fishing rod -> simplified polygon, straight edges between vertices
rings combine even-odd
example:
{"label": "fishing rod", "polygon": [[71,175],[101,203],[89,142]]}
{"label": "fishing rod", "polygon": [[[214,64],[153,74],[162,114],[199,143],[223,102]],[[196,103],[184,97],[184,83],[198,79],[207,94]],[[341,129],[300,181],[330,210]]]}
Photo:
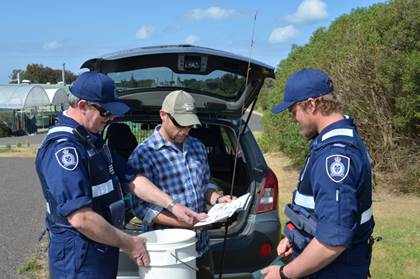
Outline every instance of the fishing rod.
{"label": "fishing rod", "polygon": [[[257,98],[253,102],[251,110],[245,122],[243,121],[240,121],[239,131],[237,135],[236,145],[235,150],[234,164],[233,168],[231,185],[230,190],[230,196],[233,197],[233,189],[235,181],[237,165],[238,156],[240,148],[239,149],[240,139],[241,135],[243,134],[249,121],[252,112],[256,102]],[[249,76],[251,69],[251,60],[254,43],[255,25],[258,12],[255,12],[253,20],[252,32],[251,39],[250,49],[248,59],[247,71],[246,75],[244,92],[247,88],[249,80]],[[226,249],[227,238],[229,226],[229,222],[225,222],[225,228],[224,237],[223,241],[222,254],[220,262],[219,279],[223,278],[222,277],[224,264],[224,260]],[[241,120],[245,113],[245,102],[246,96],[244,96],[242,101],[241,110]]]}

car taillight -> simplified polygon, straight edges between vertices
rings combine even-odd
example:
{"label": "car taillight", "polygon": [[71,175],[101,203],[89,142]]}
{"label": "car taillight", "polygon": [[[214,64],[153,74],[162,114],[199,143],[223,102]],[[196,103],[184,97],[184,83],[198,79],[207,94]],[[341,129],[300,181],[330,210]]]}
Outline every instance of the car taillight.
{"label": "car taillight", "polygon": [[264,183],[263,187],[260,192],[257,201],[257,207],[256,212],[257,214],[262,213],[276,209],[278,205],[277,203],[278,197],[278,181],[275,175],[271,169],[269,169],[264,179]]}
{"label": "car taillight", "polygon": [[272,247],[271,243],[267,243],[267,242],[261,245],[259,250],[260,256],[265,257],[270,256],[272,251]]}

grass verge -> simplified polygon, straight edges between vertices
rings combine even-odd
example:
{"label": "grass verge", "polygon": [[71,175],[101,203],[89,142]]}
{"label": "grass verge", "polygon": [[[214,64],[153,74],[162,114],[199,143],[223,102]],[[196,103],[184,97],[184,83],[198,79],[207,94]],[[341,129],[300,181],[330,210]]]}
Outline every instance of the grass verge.
{"label": "grass verge", "polygon": [[28,279],[44,279],[49,278],[48,273],[48,258],[46,250],[48,243],[48,237],[44,236],[43,240],[39,244],[34,254],[30,255],[26,261],[22,266],[18,268],[17,273],[21,278]]}
{"label": "grass verge", "polygon": [[36,254],[34,254],[29,257],[29,259],[19,268],[18,269],[18,274],[23,275],[21,274],[28,273],[26,274],[37,272],[40,270],[41,270],[42,266],[38,263],[38,259]]}
{"label": "grass verge", "polygon": [[8,146],[4,147],[0,147],[0,157],[28,157],[30,158],[35,157],[37,151],[39,147],[40,146],[29,146],[31,147],[23,146],[21,145],[20,147]]}

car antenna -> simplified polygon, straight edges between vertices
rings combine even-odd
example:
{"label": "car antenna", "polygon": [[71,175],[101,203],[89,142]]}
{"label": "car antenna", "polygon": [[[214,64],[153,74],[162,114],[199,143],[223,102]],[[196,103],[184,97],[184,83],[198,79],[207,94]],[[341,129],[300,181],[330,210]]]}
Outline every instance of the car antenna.
{"label": "car antenna", "polygon": [[[239,152],[239,144],[240,138],[243,133],[250,118],[251,112],[245,121],[239,128],[239,132],[237,136],[233,170],[230,191],[230,196],[234,195],[233,194],[233,189],[235,181],[237,165],[238,156]],[[248,84],[250,71],[251,71],[251,60],[254,43],[255,25],[258,11],[256,11],[253,18],[251,41],[248,60],[247,70],[245,82],[245,91]],[[219,279],[223,278],[222,277],[224,264],[224,260],[225,254],[228,231],[229,224],[228,220],[225,224],[225,230],[223,244],[221,260],[220,259]],[[241,120],[245,113],[245,102],[246,96],[244,96],[242,101],[241,110]],[[252,105],[251,113],[254,107],[256,100],[255,100]]]}

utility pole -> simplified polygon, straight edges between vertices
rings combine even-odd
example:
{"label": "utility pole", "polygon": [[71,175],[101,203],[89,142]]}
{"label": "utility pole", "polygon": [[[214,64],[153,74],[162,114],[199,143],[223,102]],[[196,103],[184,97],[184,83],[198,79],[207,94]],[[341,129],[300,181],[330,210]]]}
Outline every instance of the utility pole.
{"label": "utility pole", "polygon": [[65,63],[63,63],[62,72],[62,79],[63,85],[66,85],[65,74]]}
{"label": "utility pole", "polygon": [[20,71],[18,71],[17,74],[17,84],[20,84]]}

